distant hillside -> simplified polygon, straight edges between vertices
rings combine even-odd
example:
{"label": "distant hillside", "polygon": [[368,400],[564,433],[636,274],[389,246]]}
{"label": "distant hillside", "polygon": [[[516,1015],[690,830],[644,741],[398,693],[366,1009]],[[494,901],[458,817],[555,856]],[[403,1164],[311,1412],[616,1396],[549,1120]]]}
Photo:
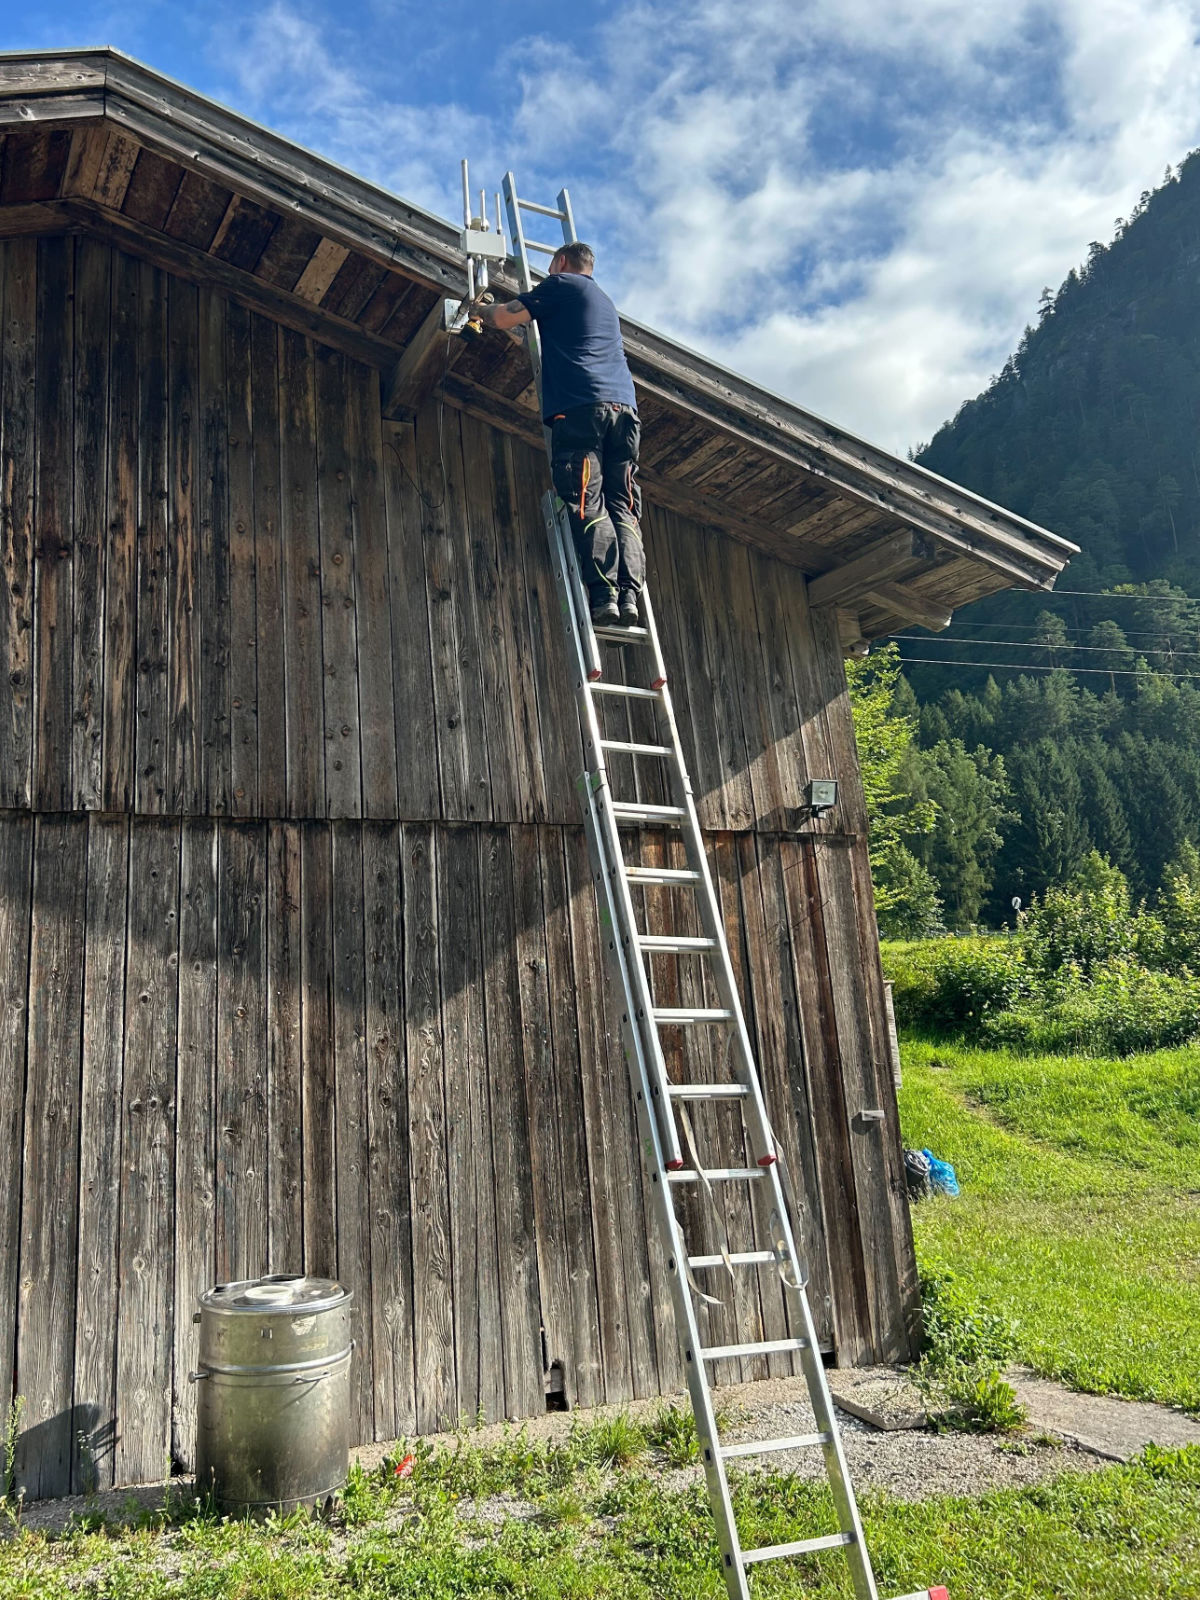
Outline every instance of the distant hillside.
{"label": "distant hillside", "polygon": [[1063,579],[1065,587],[1092,589],[1165,577],[1194,595],[1200,592],[1200,443],[1200,152],[1194,152],[1155,192],[1146,192],[1109,247],[1094,242],[1085,268],[1070,273],[1056,295],[1045,292],[1039,326],[1027,329],[1014,356],[988,390],[964,406],[916,457],[922,464],[1078,542],[1084,550]]}

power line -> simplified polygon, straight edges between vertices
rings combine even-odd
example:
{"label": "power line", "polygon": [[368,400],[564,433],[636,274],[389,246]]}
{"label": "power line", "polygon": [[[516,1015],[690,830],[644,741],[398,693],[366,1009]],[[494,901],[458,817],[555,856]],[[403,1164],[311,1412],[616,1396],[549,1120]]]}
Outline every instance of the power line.
{"label": "power line", "polygon": [[1141,678],[1158,678],[1190,680],[1200,676],[1200,670],[1196,673],[1170,673],[1154,670],[1083,668],[1054,667],[1015,663],[1003,663],[987,661],[953,660],[942,658],[901,657],[901,665],[916,664],[928,664],[959,668],[964,666],[996,668],[1020,673],[1041,672],[1064,672],[1069,675],[1130,676]]}
{"label": "power line", "polygon": [[[979,629],[995,629],[1000,628],[1031,633],[1042,633],[1044,628],[1035,624],[1022,624],[1015,622],[980,623],[955,621],[943,636],[949,638],[960,628]],[[1126,638],[1139,637],[1146,638],[1173,639],[1179,635],[1158,631],[1121,628]],[[1075,625],[1066,623],[1057,613],[1052,613],[1062,624],[1067,633],[1090,634],[1098,624]],[[1195,629],[1200,636],[1200,619]],[[975,642],[989,642],[984,639]]]}
{"label": "power line", "polygon": [[1163,595],[1145,595],[1121,593],[1110,591],[1082,591],[1056,589],[1046,592],[1046,597],[1061,596],[1097,598],[1108,600],[1121,600],[1134,601],[1148,605],[1159,605],[1176,606],[1182,604],[1198,604],[1196,598],[1188,595],[1171,596]]}
{"label": "power line", "polygon": [[[1029,650],[1061,650],[1073,653],[1111,653],[1120,646],[1089,646],[1069,644],[1056,644],[1000,639],[974,640],[963,640],[942,637],[930,638],[920,635],[894,634],[887,637],[891,639],[941,645],[965,645],[977,643],[985,643],[1001,647]],[[1200,654],[1199,651],[1147,649],[1141,648],[1135,651],[1130,647],[1132,653],[1147,655],[1155,654],[1169,656],[1180,654]],[[914,659],[909,656],[901,659]]]}

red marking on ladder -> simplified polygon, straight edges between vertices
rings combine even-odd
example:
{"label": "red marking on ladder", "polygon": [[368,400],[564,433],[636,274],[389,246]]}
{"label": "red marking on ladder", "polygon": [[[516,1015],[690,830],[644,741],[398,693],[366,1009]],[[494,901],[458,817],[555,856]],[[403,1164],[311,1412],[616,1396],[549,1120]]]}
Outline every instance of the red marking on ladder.
{"label": "red marking on ladder", "polygon": [[686,1164],[682,1158],[679,1158],[672,1160],[666,1162],[666,1168],[671,1171],[682,1170]]}
{"label": "red marking on ladder", "polygon": [[590,671],[589,670],[588,678],[590,682],[595,682],[601,679],[602,675],[602,669],[596,668]]}
{"label": "red marking on ladder", "polygon": [[776,1154],[772,1153],[759,1158],[757,1164],[762,1167],[767,1167],[776,1162],[777,1158]]}
{"label": "red marking on ladder", "polygon": [[949,1592],[947,1586],[935,1586],[928,1590],[929,1600],[949,1600]]}
{"label": "red marking on ladder", "polygon": [[665,686],[667,682],[666,676],[662,676],[652,681],[650,687],[655,690],[656,690]]}

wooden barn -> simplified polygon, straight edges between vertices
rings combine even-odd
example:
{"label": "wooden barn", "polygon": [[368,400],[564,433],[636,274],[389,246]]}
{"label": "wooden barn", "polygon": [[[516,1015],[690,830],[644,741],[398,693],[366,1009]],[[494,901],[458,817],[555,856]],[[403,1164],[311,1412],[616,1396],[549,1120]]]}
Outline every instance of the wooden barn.
{"label": "wooden barn", "polygon": [[[627,1077],[612,1025],[575,781],[582,764],[564,642],[537,502],[547,478],[524,349],[505,337],[447,345],[437,307],[465,281],[454,228],[109,51],[0,57],[0,1363],[4,1401],[19,1405],[18,1479],[31,1497],[154,1478],[192,1455],[194,1300],[211,1283],[279,1270],[339,1275],[358,1297],[354,1432],[362,1440],[544,1410],[549,1389],[578,1405],[672,1390],[680,1383],[670,1306],[647,1231]],[[943,626],[953,608],[1007,585],[1049,586],[1072,547],[628,322],[626,344],[640,396],[650,578],[741,985],[778,1128],[797,1183],[822,1341],[843,1365],[909,1354],[917,1306],[865,835],[841,656],[904,623]],[[767,1338],[782,1318],[778,1280],[751,1280],[710,1315],[721,1335]],[[810,777],[839,779],[838,807],[815,818],[804,802]],[[730,1378],[791,1370],[776,1356],[747,1361]],[[683,957],[660,981],[688,994]]]}

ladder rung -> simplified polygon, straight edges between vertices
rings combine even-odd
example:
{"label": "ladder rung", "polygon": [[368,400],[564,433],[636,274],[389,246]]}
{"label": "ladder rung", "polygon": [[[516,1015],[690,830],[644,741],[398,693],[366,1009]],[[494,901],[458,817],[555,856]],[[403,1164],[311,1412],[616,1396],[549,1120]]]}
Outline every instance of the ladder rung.
{"label": "ladder rung", "polygon": [[808,1341],[800,1337],[705,1348],[698,1351],[702,1360],[709,1361],[730,1357],[738,1357],[799,1351],[808,1348]]}
{"label": "ladder rung", "polygon": [[764,1167],[748,1168],[704,1169],[702,1174],[695,1169],[680,1169],[667,1172],[668,1183],[682,1183],[699,1182],[702,1177],[710,1181],[755,1181],[765,1177],[768,1169]]}
{"label": "ladder rung", "polygon": [[691,1084],[669,1085],[670,1097],[685,1100],[722,1099],[740,1099],[748,1097],[750,1091],[744,1084]]}
{"label": "ladder rung", "polygon": [[633,742],[601,739],[600,744],[602,750],[634,755],[642,755],[669,758],[675,754],[671,747]]}
{"label": "ladder rung", "polygon": [[856,1536],[852,1533],[841,1533],[743,1551],[742,1560],[747,1564],[850,1545],[856,1542]]}
{"label": "ladder rung", "polygon": [[615,818],[619,821],[675,822],[684,818],[686,813],[683,807],[642,804],[634,802],[611,801],[611,808]]}
{"label": "ladder rung", "polygon": [[[777,1259],[773,1251],[732,1252],[728,1256],[728,1263],[732,1265],[753,1265],[775,1263]],[[719,1255],[688,1256],[689,1267],[696,1268],[722,1267],[726,1265],[726,1257]]]}
{"label": "ladder rung", "polygon": [[681,1025],[725,1021],[732,1017],[732,1011],[724,1008],[657,1008],[651,1013],[655,1022],[663,1026]]}
{"label": "ladder rung", "polygon": [[720,1255],[697,1255],[688,1257],[689,1266],[695,1268],[715,1268],[724,1267],[726,1263],[737,1266],[746,1265],[775,1264],[778,1259],[773,1251],[744,1251],[729,1253],[728,1257]]}
{"label": "ladder rung", "polygon": [[737,1444],[719,1447],[719,1452],[722,1457],[727,1459],[825,1445],[832,1441],[832,1433],[820,1432],[806,1435]]}
{"label": "ladder rung", "polygon": [[640,626],[620,627],[601,627],[593,627],[594,634],[597,639],[617,644],[624,644],[648,638],[648,629]]}
{"label": "ladder rung", "polygon": [[669,886],[683,886],[701,881],[701,876],[698,872],[688,869],[676,869],[638,866],[626,866],[625,875],[629,883],[649,884]]}
{"label": "ladder rung", "polygon": [[660,700],[660,690],[629,685],[602,679],[590,682],[587,686],[591,692],[635,699]]}
{"label": "ladder rung", "polygon": [[537,214],[559,220],[566,220],[565,213],[560,210],[545,206],[529,200],[519,198],[517,203],[521,209],[528,210]]}
{"label": "ladder rung", "polygon": [[641,950],[664,953],[702,952],[716,948],[716,940],[707,937],[696,936],[644,935],[638,934],[638,943]]}

